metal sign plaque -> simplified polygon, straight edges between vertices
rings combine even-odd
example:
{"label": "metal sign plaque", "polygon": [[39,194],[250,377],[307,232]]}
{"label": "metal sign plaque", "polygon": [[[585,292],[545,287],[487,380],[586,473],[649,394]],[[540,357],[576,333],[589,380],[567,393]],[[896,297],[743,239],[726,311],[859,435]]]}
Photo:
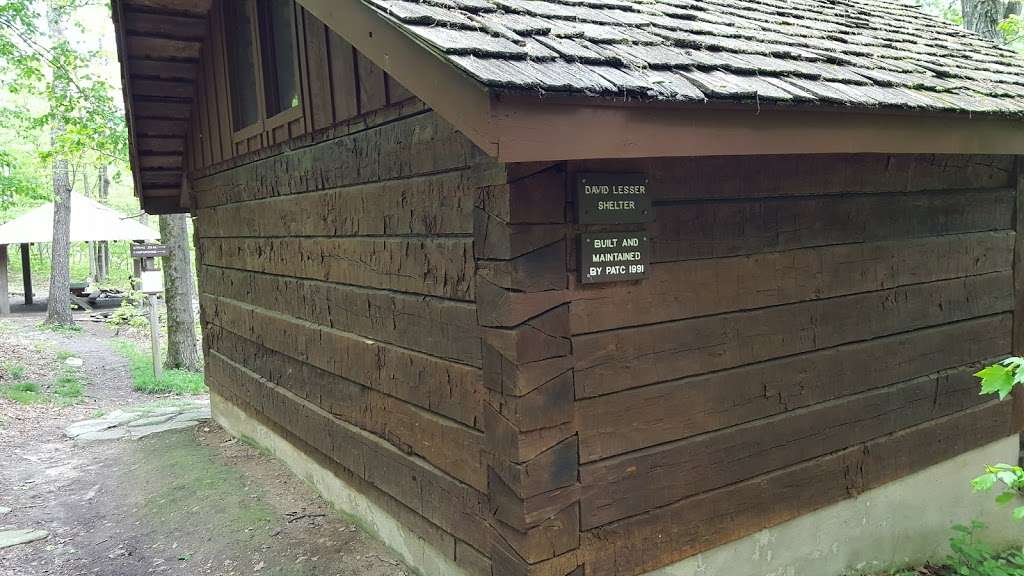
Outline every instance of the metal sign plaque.
{"label": "metal sign plaque", "polygon": [[649,276],[650,260],[649,239],[645,230],[605,233],[585,233],[580,236],[580,280],[584,284],[625,281],[647,278]]}
{"label": "metal sign plaque", "polygon": [[576,201],[578,213],[577,224],[626,224],[647,223],[653,221],[653,212],[647,177],[644,173],[578,173],[577,178],[577,186]]}
{"label": "metal sign plaque", "polygon": [[169,255],[169,248],[167,245],[157,244],[132,244],[131,245],[131,258],[149,258],[164,257]]}

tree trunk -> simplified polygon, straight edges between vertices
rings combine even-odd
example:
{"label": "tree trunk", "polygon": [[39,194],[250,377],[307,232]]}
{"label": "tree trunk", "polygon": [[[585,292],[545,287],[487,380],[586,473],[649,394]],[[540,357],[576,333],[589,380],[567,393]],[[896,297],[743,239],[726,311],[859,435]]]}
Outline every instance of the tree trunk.
{"label": "tree trunk", "polygon": [[193,278],[188,236],[188,225],[187,216],[183,214],[159,215],[159,224],[162,242],[169,246],[170,255],[164,259],[164,267],[163,271],[167,317],[168,338],[166,367],[170,369],[179,369],[197,371],[201,369],[196,335],[193,302]]}
{"label": "tree trunk", "polygon": [[[109,276],[110,272],[110,255],[108,241],[100,241],[96,243],[96,259],[95,263],[97,283],[105,282]],[[99,167],[98,184],[98,198],[101,204],[106,204],[109,194],[110,180],[107,173],[107,166],[104,164]]]}
{"label": "tree trunk", "polygon": [[[51,254],[52,258],[49,294],[46,323],[53,325],[73,325],[74,321],[71,311],[70,286],[70,206],[72,185],[69,178],[69,164],[66,158],[58,156],[52,160],[52,182],[54,197],[53,233]],[[51,41],[56,44],[64,39],[65,33],[63,15],[52,2],[48,7],[48,22]],[[58,122],[51,126],[51,143],[55,143],[66,128]],[[55,76],[54,91],[60,93],[67,90],[66,82],[59,82]]]}
{"label": "tree trunk", "polygon": [[965,28],[974,32],[987,39],[998,42],[1004,41],[1002,34],[998,29],[998,25],[1002,19],[1005,8],[1005,0],[961,0]]}

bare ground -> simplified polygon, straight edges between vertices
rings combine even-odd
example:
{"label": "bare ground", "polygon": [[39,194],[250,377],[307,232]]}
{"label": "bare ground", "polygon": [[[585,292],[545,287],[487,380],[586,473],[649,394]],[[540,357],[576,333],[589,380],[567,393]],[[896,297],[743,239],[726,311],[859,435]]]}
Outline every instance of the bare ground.
{"label": "bare ground", "polygon": [[146,574],[193,575],[354,576],[397,576],[411,573],[382,546],[339,515],[275,459],[230,437],[217,424],[205,423],[196,428],[167,432],[141,439],[82,444],[63,437],[64,426],[116,408],[156,400],[131,390],[126,362],[109,347],[111,332],[105,325],[82,321],[83,332],[64,335],[35,329],[42,317],[28,315],[0,322],[0,385],[8,384],[13,363],[25,367],[21,379],[36,381],[46,389],[62,367],[58,351],[71,352],[85,361],[80,370],[86,385],[83,403],[63,407],[52,403],[23,406],[0,397],[0,506],[13,510],[0,516],[0,528],[38,528],[51,533],[45,540],[0,550],[0,574],[7,576],[72,575],[132,576]]}

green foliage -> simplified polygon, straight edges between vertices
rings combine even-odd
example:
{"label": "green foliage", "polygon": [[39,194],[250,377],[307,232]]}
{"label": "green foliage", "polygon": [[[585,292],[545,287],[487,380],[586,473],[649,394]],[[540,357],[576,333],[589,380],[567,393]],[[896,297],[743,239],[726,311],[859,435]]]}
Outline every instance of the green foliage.
{"label": "green foliage", "polygon": [[[990,492],[997,486],[1002,486],[996,498],[996,502],[1002,505],[1007,505],[1019,500],[1024,493],[1024,471],[1021,467],[1004,464],[988,465],[983,474],[970,481],[974,492]],[[989,366],[974,374],[981,379],[980,395],[995,394],[1003,401],[1017,385],[1024,384],[1024,372],[1021,368],[1024,363],[1024,358],[1010,357],[997,364]],[[1013,509],[1012,516],[1017,520],[1024,520],[1024,506],[1018,506]]]}
{"label": "green foliage", "polygon": [[28,405],[44,403],[48,401],[47,397],[41,392],[41,388],[38,384],[30,382],[22,382],[0,388],[0,393],[6,398],[19,404]]}
{"label": "green foliage", "polygon": [[208,392],[202,373],[191,372],[180,370],[164,370],[161,378],[157,380],[154,375],[152,358],[150,354],[132,342],[122,340],[115,342],[115,349],[128,359],[134,389],[141,392],[152,394],[160,394],[167,393],[179,395],[204,394]]}
{"label": "green foliage", "polygon": [[1024,383],[1024,371],[1020,370],[1021,365],[1024,364],[1024,358],[1016,357],[1010,357],[995,365],[989,366],[978,372],[974,375],[981,378],[981,394],[998,394],[1000,400],[1004,399],[1012,390],[1015,385]]}
{"label": "green foliage", "polygon": [[72,334],[81,332],[82,328],[77,325],[59,325],[43,323],[39,323],[34,327],[38,330],[43,331],[47,331],[60,334]]}
{"label": "green foliage", "polygon": [[[995,501],[1002,505],[1007,505],[1017,500],[1024,492],[1024,468],[1005,464],[997,464],[995,465],[987,466],[984,474],[975,478],[970,482],[975,492],[989,492],[997,486],[1001,486],[1000,492]],[[1012,513],[1015,520],[1024,520],[1024,506],[1017,506]]]}
{"label": "green foliage", "polygon": [[1018,549],[1000,553],[995,552],[978,538],[978,533],[987,527],[982,523],[975,521],[969,526],[959,525],[953,526],[954,534],[949,541],[952,553],[947,557],[951,575],[960,576],[1024,576],[1024,555]]}
{"label": "green foliage", "polygon": [[78,374],[73,371],[68,370],[58,377],[53,393],[57,397],[61,398],[66,402],[77,402],[82,398],[84,391],[84,385]]}
{"label": "green foliage", "polygon": [[3,367],[4,371],[11,380],[19,380],[23,379],[26,372],[25,366],[14,362],[6,362]]}
{"label": "green foliage", "polygon": [[142,330],[148,327],[149,323],[148,315],[146,309],[139,305],[144,301],[144,294],[133,289],[129,289],[126,293],[120,305],[106,320],[107,324],[117,327],[124,327]]}

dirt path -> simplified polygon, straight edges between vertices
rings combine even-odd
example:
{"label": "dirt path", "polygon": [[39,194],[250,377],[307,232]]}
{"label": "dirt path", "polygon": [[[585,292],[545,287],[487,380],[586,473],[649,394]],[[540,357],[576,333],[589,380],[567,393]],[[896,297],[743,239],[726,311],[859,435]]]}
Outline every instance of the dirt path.
{"label": "dirt path", "polygon": [[339,516],[272,457],[233,439],[212,422],[138,439],[83,443],[65,439],[63,430],[68,424],[125,406],[153,402],[154,398],[131,391],[126,362],[109,348],[111,332],[104,326],[82,321],[84,332],[67,335],[35,330],[39,317],[0,322],[0,387],[10,383],[12,365],[22,378],[38,382],[46,392],[56,376],[66,369],[63,358],[69,352],[85,361],[78,370],[86,385],[82,403],[66,407],[51,403],[22,406],[0,396],[0,530],[16,528],[45,529],[48,539],[0,550],[0,572],[3,576],[80,575],[125,576],[145,575],[399,576],[409,573],[386,549]]}

